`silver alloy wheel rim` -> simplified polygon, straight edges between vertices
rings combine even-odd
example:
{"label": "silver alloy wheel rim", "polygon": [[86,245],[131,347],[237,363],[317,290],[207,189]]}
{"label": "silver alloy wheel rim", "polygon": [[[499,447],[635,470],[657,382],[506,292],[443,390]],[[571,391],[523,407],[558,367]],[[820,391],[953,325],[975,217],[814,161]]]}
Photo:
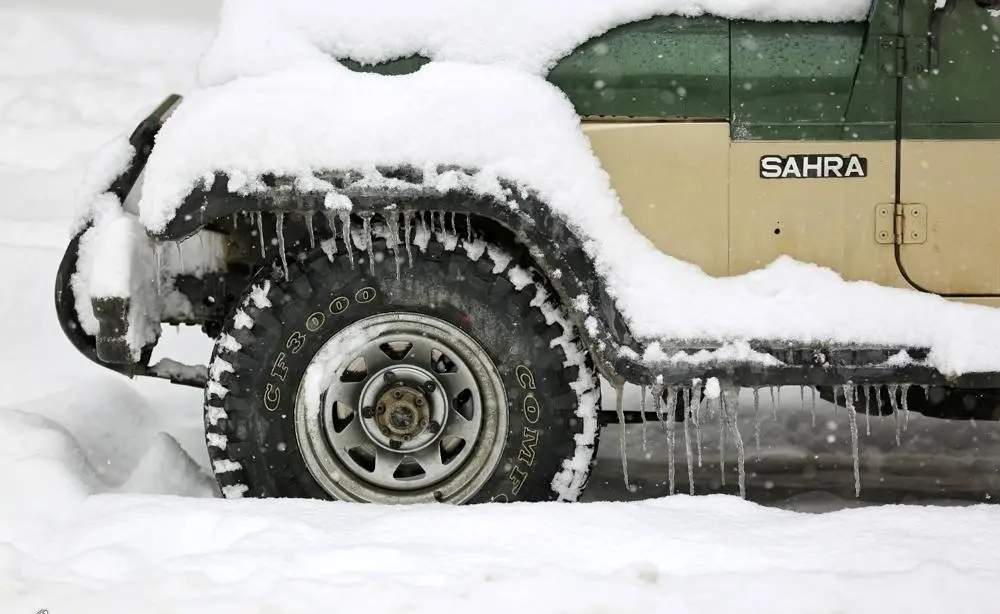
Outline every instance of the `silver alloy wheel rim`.
{"label": "silver alloy wheel rim", "polygon": [[409,503],[433,501],[465,502],[478,492],[498,465],[507,432],[506,394],[497,369],[483,347],[462,330],[442,320],[421,314],[394,312],[372,316],[344,327],[326,342],[309,363],[298,389],[294,421],[300,452],[312,476],[328,494],[342,500],[384,503]]}

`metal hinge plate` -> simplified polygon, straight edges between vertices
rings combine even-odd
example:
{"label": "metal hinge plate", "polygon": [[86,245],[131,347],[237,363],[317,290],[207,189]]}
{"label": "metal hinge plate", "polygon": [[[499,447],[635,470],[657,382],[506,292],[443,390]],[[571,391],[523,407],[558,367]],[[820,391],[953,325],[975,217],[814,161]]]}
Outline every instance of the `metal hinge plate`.
{"label": "metal hinge plate", "polygon": [[906,59],[906,37],[894,35],[884,35],[878,37],[878,52],[877,56],[878,60],[879,68],[882,72],[897,77],[901,77],[905,75]]}
{"label": "metal hinge plate", "polygon": [[896,204],[881,204],[876,207],[875,216],[875,239],[878,244],[894,244],[898,245],[921,244],[927,240],[927,211],[925,205],[912,203],[906,204]]}

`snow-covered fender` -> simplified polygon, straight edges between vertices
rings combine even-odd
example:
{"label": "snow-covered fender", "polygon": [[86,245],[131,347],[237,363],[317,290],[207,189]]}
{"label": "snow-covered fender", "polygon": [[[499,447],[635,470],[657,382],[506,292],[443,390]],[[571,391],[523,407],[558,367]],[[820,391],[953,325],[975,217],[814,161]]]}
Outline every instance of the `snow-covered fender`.
{"label": "snow-covered fender", "polygon": [[264,176],[265,189],[243,194],[228,191],[229,178],[220,173],[214,179],[191,192],[162,231],[153,235],[156,239],[168,241],[178,240],[221,218],[242,213],[285,213],[287,219],[318,213],[335,213],[328,208],[332,185],[339,202],[350,202],[350,214],[358,216],[379,215],[385,219],[426,212],[470,217],[471,222],[489,220],[501,236],[489,236],[489,240],[498,242],[513,241],[527,249],[538,269],[546,276],[568,310],[584,341],[591,349],[598,367],[606,377],[632,379],[639,376],[632,361],[622,359],[618,350],[634,341],[585,248],[581,238],[535,194],[525,187],[501,180],[503,199],[493,193],[475,189],[475,169],[437,168],[438,175],[446,173],[457,179],[447,190],[426,184],[421,170],[399,167],[380,169],[374,181],[371,172],[329,172],[318,175],[316,185],[325,186],[320,190],[303,190],[301,181],[291,177]]}

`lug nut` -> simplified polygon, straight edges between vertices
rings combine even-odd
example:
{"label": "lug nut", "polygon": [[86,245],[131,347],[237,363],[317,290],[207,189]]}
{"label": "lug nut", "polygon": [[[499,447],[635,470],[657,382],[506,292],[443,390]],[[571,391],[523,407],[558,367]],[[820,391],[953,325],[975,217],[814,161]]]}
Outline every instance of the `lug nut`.
{"label": "lug nut", "polygon": [[393,398],[397,400],[401,399],[402,397],[402,392],[397,390],[393,392]]}
{"label": "lug nut", "polygon": [[428,422],[427,419],[421,419],[419,422],[419,427],[421,428],[425,428],[428,426]]}
{"label": "lug nut", "polygon": [[385,413],[386,409],[385,405],[381,403],[377,406],[377,411],[379,415],[381,415]]}
{"label": "lug nut", "polygon": [[372,407],[368,406],[362,408],[361,415],[362,413],[363,418],[369,419],[373,417],[374,413]]}
{"label": "lug nut", "polygon": [[406,434],[401,438],[405,441],[410,441],[412,438],[412,436],[408,434]]}
{"label": "lug nut", "polygon": [[424,403],[423,399],[418,397],[414,401],[415,406],[419,407],[423,407]]}

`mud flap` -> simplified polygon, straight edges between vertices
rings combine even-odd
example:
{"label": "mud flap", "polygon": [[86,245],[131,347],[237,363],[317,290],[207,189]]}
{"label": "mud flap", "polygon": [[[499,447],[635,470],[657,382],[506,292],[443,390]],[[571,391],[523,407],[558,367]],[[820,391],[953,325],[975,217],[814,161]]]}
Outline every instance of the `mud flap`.
{"label": "mud flap", "polygon": [[127,339],[130,305],[130,299],[126,297],[96,297],[91,300],[93,312],[99,323],[100,327],[97,339],[96,349],[98,357],[103,363],[124,364],[130,364],[134,362],[132,352]]}

